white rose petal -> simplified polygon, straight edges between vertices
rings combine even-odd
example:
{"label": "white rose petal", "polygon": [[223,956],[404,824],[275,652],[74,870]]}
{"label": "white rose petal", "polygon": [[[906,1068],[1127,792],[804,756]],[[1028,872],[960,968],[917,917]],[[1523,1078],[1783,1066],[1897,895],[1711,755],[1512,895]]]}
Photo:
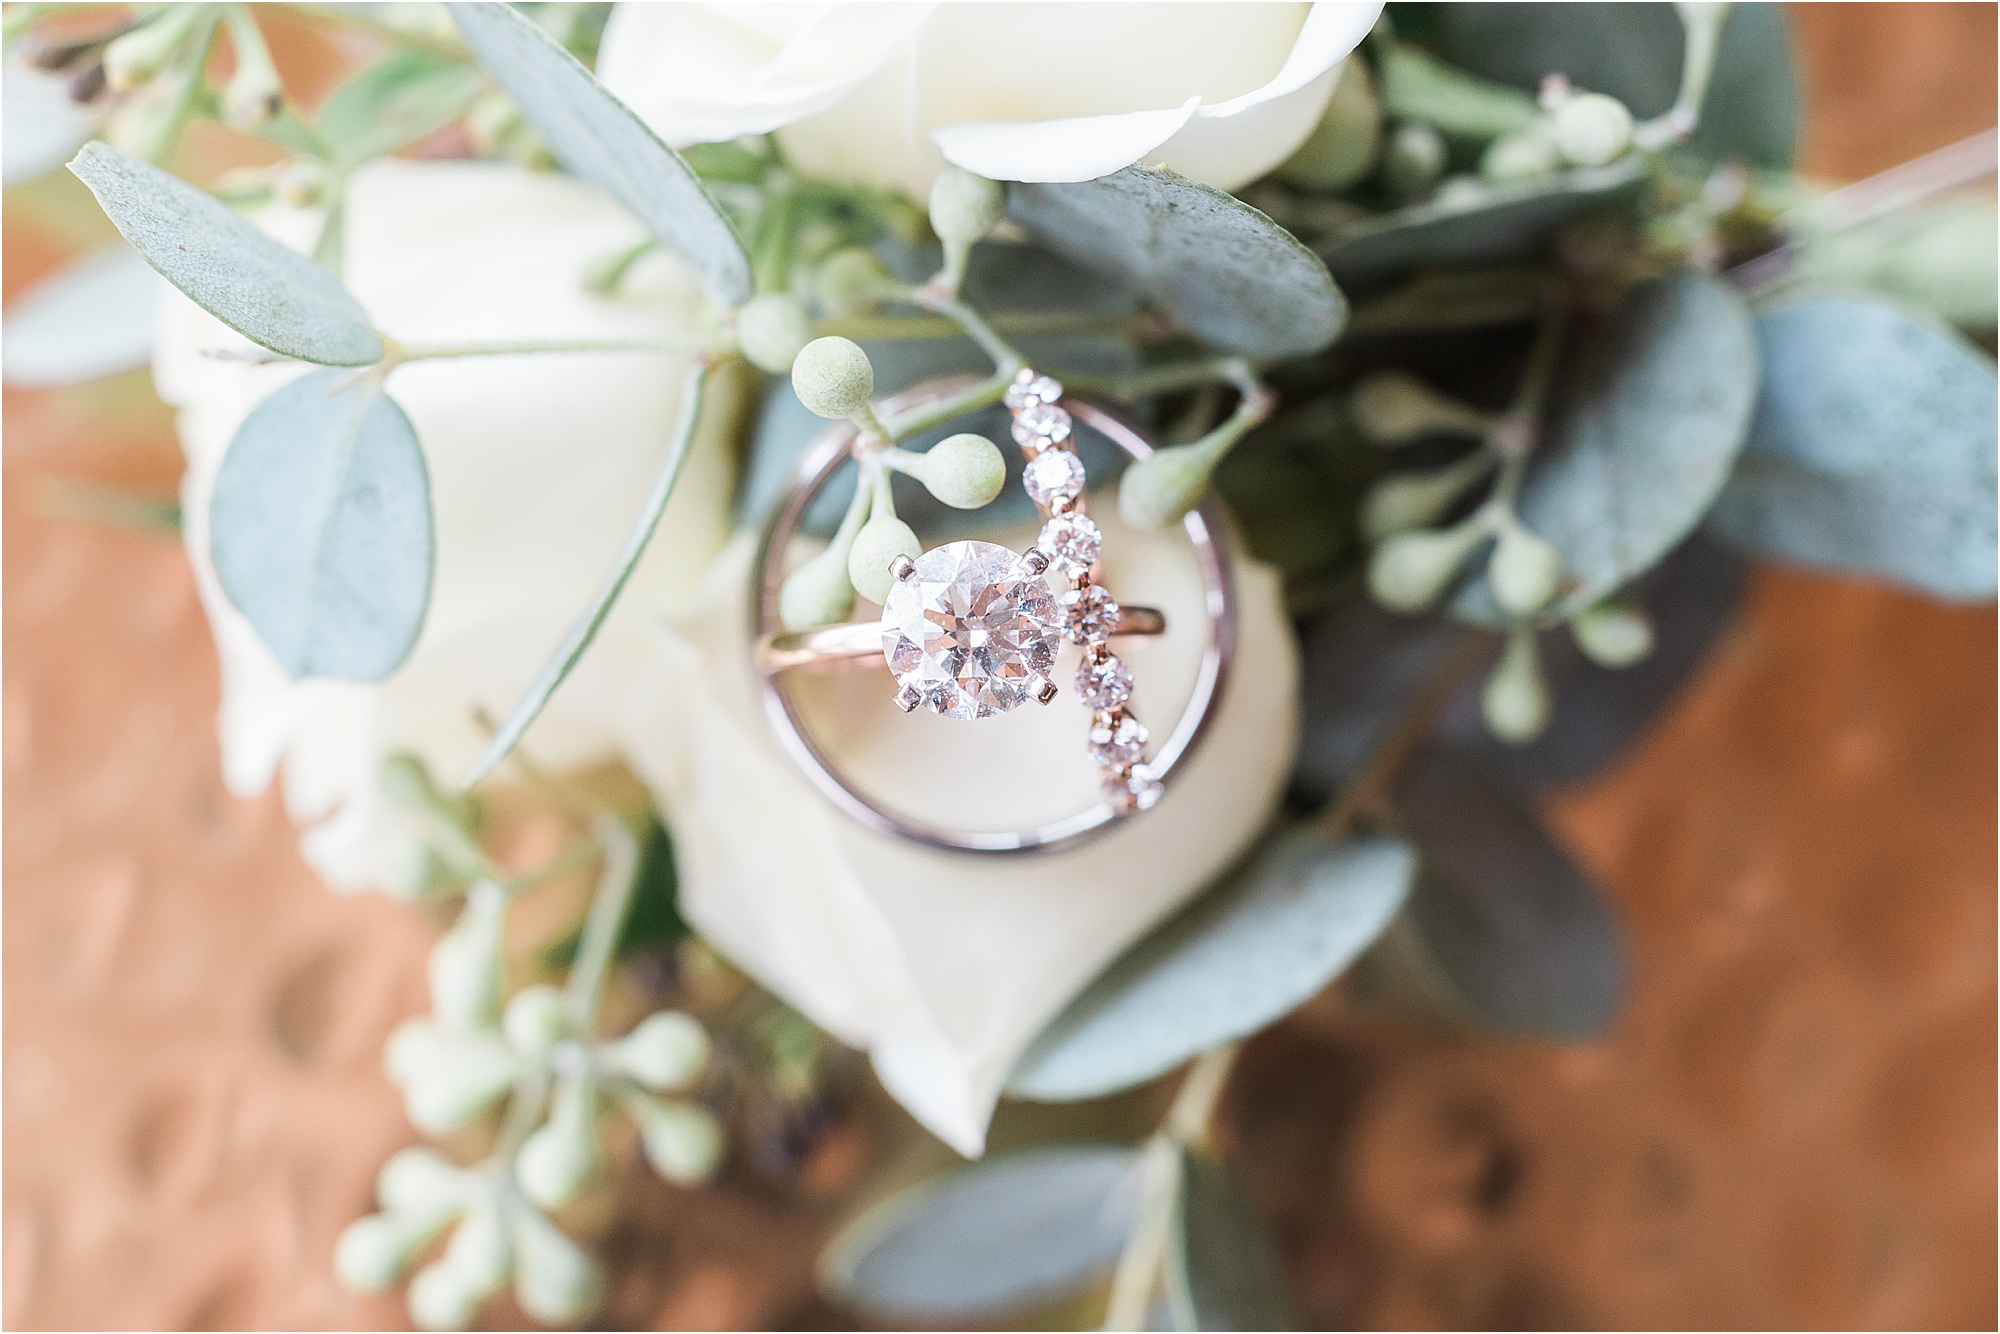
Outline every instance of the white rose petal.
{"label": "white rose petal", "polygon": [[775,130],[791,162],[808,175],[895,188],[920,201],[945,160],[994,179],[1036,181],[1090,180],[1144,159],[1228,190],[1249,182],[1286,159],[1317,125],[1341,63],[1371,28],[1382,6],[1372,0],[1324,0],[1317,4],[1049,4],[763,6],[674,4],[618,4],[606,30],[597,67],[606,84],[669,141],[680,145]]}
{"label": "white rose petal", "polygon": [[[777,747],[750,663],[747,581],[753,542],[746,534],[717,559],[700,604],[664,631],[661,676],[629,723],[633,759],[667,812],[675,839],[683,908],[705,938],[836,1036],[870,1051],[883,1084],[931,1130],[966,1155],[981,1152],[987,1122],[1009,1068],[1042,1025],[1124,947],[1225,868],[1267,821],[1289,771],[1296,736],[1296,656],[1274,572],[1243,559],[1236,566],[1239,618],[1236,662],[1213,729],[1156,809],[1086,845],[1042,857],[977,857],[938,853],[866,829],[829,805]],[[992,829],[1042,823],[1096,804],[1098,775],[1086,752],[1089,715],[1067,690],[1048,708],[1031,706],[977,724],[896,710],[885,671],[799,675],[796,693],[819,739],[856,783],[917,818]],[[1171,631],[1157,640],[1120,642],[1139,682],[1134,710],[1164,737],[1192,690],[1206,631],[1198,573],[1184,537],[1128,529],[1105,507],[1104,579],[1124,600],[1165,610]],[[1003,535],[1021,549],[1031,532]]]}
{"label": "white rose petal", "polygon": [[[397,369],[388,387],[416,424],[430,471],[438,548],[433,595],[423,634],[410,659],[381,684],[290,679],[222,592],[210,561],[207,510],[215,475],[238,424],[268,392],[304,368],[217,360],[204,352],[246,343],[176,294],[163,317],[154,367],[160,395],[176,407],[188,468],[183,487],[186,544],[218,644],[223,680],[221,726],[225,780],[240,795],[262,791],[282,764],[288,809],[303,826],[307,859],[342,888],[371,882],[393,842],[410,836],[377,790],[382,759],[395,749],[418,752],[447,783],[468,768],[484,739],[474,710],[505,716],[608,570],[656,469],[675,417],[688,354],[517,355],[423,362]],[[638,239],[639,226],[602,194],[563,177],[496,164],[380,162],[358,171],[348,186],[344,280],[378,325],[405,345],[693,337],[705,310],[692,277],[671,257],[649,257],[616,298],[586,291],[586,266]],[[727,533],[731,467],[723,439],[700,440],[652,545],[594,646],[529,735],[526,749],[553,766],[590,764],[617,754],[616,717],[650,653],[646,622],[684,597]],[[318,219],[296,210],[272,209],[260,221],[291,245],[310,246]]]}

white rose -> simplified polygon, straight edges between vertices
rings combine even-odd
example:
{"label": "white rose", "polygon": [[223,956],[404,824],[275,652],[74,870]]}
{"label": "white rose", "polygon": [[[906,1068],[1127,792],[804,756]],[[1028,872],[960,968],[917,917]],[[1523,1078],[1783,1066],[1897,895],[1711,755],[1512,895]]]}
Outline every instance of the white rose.
{"label": "white rose", "polygon": [[[682,908],[705,938],[831,1033],[870,1052],[881,1081],[926,1127],[967,1156],[977,1155],[1006,1074],[1034,1035],[1124,947],[1229,866],[1269,819],[1290,771],[1296,739],[1296,652],[1274,571],[1240,558],[1236,566],[1239,645],[1213,728],[1155,808],[1089,843],[1046,855],[983,857],[939,853],[865,828],[827,803],[777,747],[751,664],[748,580],[754,545],[746,534],[719,557],[699,605],[663,631],[662,671],[632,738],[633,760],[666,812],[675,838]],[[1007,828],[1043,823],[1097,803],[1097,776],[1084,745],[1088,717],[1067,687],[1054,703],[975,723],[897,711],[886,671],[797,675],[793,687],[815,735],[858,785],[913,816],[960,827]],[[1104,504],[1106,584],[1131,603],[1164,609],[1170,632],[1157,639],[1119,642],[1138,682],[1133,710],[1163,738],[1191,693],[1207,629],[1199,573],[1184,537],[1126,528]],[[1077,650],[1068,649],[1055,676],[1066,687]],[[998,537],[1025,546],[1028,531]]]}
{"label": "white rose", "polygon": [[[234,432],[255,404],[302,367],[219,361],[203,353],[248,344],[178,295],[163,320],[154,369],[161,397],[175,406],[188,466],[183,488],[186,544],[219,647],[223,688],[220,723],[225,781],[239,795],[262,791],[282,764],[286,801],[314,867],[342,888],[367,884],[406,847],[409,833],[378,792],[382,758],[397,749],[419,753],[447,783],[467,770],[484,740],[474,710],[503,718],[591,596],[621,545],[664,452],[689,358],[682,354],[540,354],[417,362],[393,371],[388,388],[416,425],[429,468],[436,525],[436,571],[426,626],[411,658],[381,683],[290,679],[219,586],[209,552],[208,505],[216,474]],[[649,258],[618,298],[596,297],[584,288],[586,265],[641,238],[638,223],[603,195],[568,178],[497,164],[381,162],[357,172],[347,190],[344,279],[384,332],[407,345],[687,337],[697,333],[704,305],[690,273],[665,255]],[[591,651],[529,734],[526,750],[553,766],[579,766],[617,755],[623,709],[651,651],[645,624],[687,594],[727,535],[732,469],[726,444],[711,430],[698,443],[650,549]],[[311,241],[316,219],[275,209],[265,224],[296,245]]]}
{"label": "white rose", "polygon": [[1326,0],[1315,4],[884,4],[780,5],[629,3],[617,5],[604,33],[597,66],[603,81],[671,144],[683,145],[775,131],[791,163],[810,176],[895,188],[921,201],[944,160],[997,180],[1079,182],[1140,162],[1159,163],[1222,189],[1236,189],[1285,161],[1316,127],[1344,59],[1369,31],[1382,5]]}

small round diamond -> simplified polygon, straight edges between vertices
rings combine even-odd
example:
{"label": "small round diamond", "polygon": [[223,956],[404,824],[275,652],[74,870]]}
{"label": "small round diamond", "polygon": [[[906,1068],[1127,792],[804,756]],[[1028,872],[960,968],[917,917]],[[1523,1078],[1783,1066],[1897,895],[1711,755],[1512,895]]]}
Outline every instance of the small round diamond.
{"label": "small round diamond", "polygon": [[993,543],[966,541],[942,545],[917,558],[908,576],[894,583],[884,604],[881,629],[885,657],[901,688],[898,700],[955,718],[977,719],[1012,710],[1044,688],[1060,641],[1061,614],[1045,580],[1033,574],[1015,552]]}
{"label": "small round diamond", "polygon": [[1075,454],[1065,449],[1049,449],[1039,454],[1026,465],[1023,475],[1024,488],[1037,505],[1048,506],[1060,499],[1073,499],[1083,491],[1085,480],[1084,466]]}
{"label": "small round diamond", "polygon": [[1120,614],[1119,604],[1106,589],[1098,585],[1087,585],[1063,593],[1058,600],[1065,618],[1065,633],[1072,642],[1082,645],[1105,643],[1116,631]]}
{"label": "small round diamond", "polygon": [[1102,539],[1098,527],[1088,518],[1080,514],[1054,517],[1044,525],[1037,540],[1037,546],[1061,573],[1081,573],[1095,563],[1101,551]]}
{"label": "small round diamond", "polygon": [[1112,768],[1128,768],[1143,759],[1145,746],[1149,738],[1148,728],[1136,718],[1126,714],[1110,714],[1101,718],[1094,724],[1089,736],[1090,753],[1100,764]]}
{"label": "small round diamond", "polygon": [[1132,696],[1133,680],[1129,667],[1116,656],[1106,656],[1101,662],[1088,657],[1079,666],[1075,680],[1076,689],[1083,704],[1093,709],[1108,710],[1120,706]]}
{"label": "small round diamond", "polygon": [[1120,810],[1126,812],[1147,810],[1154,806],[1163,794],[1163,784],[1140,766],[1127,775],[1111,771],[1104,776],[1102,787],[1107,800]]}
{"label": "small round diamond", "polygon": [[1072,419],[1066,411],[1050,403],[1034,402],[1023,408],[1013,421],[1011,427],[1013,438],[1023,446],[1039,450],[1060,444],[1070,437],[1072,430]]}
{"label": "small round diamond", "polygon": [[1063,396],[1063,386],[1051,376],[1039,375],[1024,381],[1018,380],[1007,388],[1004,397],[1005,406],[1011,410],[1018,411],[1033,403],[1053,404]]}

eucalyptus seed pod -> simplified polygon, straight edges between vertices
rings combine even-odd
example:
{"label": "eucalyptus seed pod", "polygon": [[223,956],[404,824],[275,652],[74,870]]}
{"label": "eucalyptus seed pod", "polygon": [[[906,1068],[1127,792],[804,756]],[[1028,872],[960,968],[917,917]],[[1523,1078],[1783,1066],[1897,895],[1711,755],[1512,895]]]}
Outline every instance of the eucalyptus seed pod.
{"label": "eucalyptus seed pod", "polygon": [[569,1035],[571,1027],[567,1007],[561,992],[549,984],[535,984],[523,989],[508,1002],[502,1018],[502,1029],[509,1046],[523,1057],[534,1059],[544,1058],[556,1044]]}
{"label": "eucalyptus seed pod", "polygon": [[601,1165],[596,1132],[598,1096],[593,1082],[585,1075],[570,1075],[557,1081],[550,1119],[526,1138],[515,1159],[515,1176],[527,1198],[543,1208],[558,1208],[574,1199]]}
{"label": "eucalyptus seed pod", "polygon": [[935,178],[929,193],[928,206],[932,229],[947,246],[967,247],[986,237],[1005,216],[1006,194],[1004,185],[948,163]]}
{"label": "eucalyptus seed pod", "polygon": [[490,1025],[498,1017],[499,1007],[502,935],[506,906],[504,891],[490,881],[479,881],[471,887],[457,922],[433,947],[428,968],[434,1015],[445,1027],[470,1028]]}
{"label": "eucalyptus seed pod", "polygon": [[1497,183],[1536,178],[1551,174],[1562,166],[1562,158],[1553,132],[1546,125],[1538,124],[1533,127],[1500,137],[1489,144],[1480,159],[1480,175],[1487,181]]}
{"label": "eucalyptus seed pod", "polygon": [[831,318],[849,318],[873,313],[894,289],[894,280],[878,257],[862,247],[848,247],[828,255],[819,265],[814,276],[814,292],[822,311]]}
{"label": "eucalyptus seed pod", "polygon": [[1006,468],[1002,453],[991,440],[975,433],[960,433],[944,439],[923,454],[910,456],[909,470],[940,502],[959,509],[981,508],[996,498],[1005,484]]}
{"label": "eucalyptus seed pod", "polygon": [[1366,440],[1381,447],[1399,447],[1431,434],[1482,435],[1493,425],[1493,415],[1451,399],[1409,373],[1391,368],[1370,374],[1351,389],[1348,400],[1349,417]]}
{"label": "eucalyptus seed pod", "polygon": [[662,1177],[681,1185],[693,1185],[708,1180],[721,1164],[725,1143],[720,1123],[705,1108],[685,1102],[656,1099],[646,1094],[633,1094],[624,1104],[639,1126],[643,1148],[649,1162]]}
{"label": "eucalyptus seed pod", "polygon": [[114,39],[105,47],[103,64],[106,83],[115,92],[130,91],[158,76],[174,59],[204,16],[197,5],[168,5],[160,8],[138,26]]}
{"label": "eucalyptus seed pod", "polygon": [[711,1053],[708,1033],[694,1018],[676,1011],[662,1011],[649,1016],[627,1034],[604,1050],[608,1063],[646,1088],[662,1091],[687,1087],[701,1071]]}
{"label": "eucalyptus seed pod", "polygon": [[1407,203],[1422,198],[1443,175],[1447,162],[1447,149],[1442,136],[1428,124],[1407,121],[1397,126],[1384,147],[1381,177],[1387,194],[1395,203]]}
{"label": "eucalyptus seed pod", "polygon": [[869,414],[874,382],[873,366],[859,345],[843,337],[822,337],[807,344],[795,357],[791,370],[793,388],[801,403],[815,414],[828,419],[851,419]]}
{"label": "eucalyptus seed pod", "polygon": [[1471,487],[1491,471],[1497,461],[1482,448],[1445,467],[1424,472],[1397,474],[1381,479],[1372,486],[1364,498],[1360,516],[1360,526],[1364,539],[1373,544],[1395,533],[1431,526],[1441,520]]}
{"label": "eucalyptus seed pod", "polygon": [[768,293],[752,298],[736,312],[737,342],[745,357],[759,369],[773,375],[790,373],[799,352],[814,339],[812,322],[803,306],[795,297],[780,293]]}
{"label": "eucalyptus seed pod", "polygon": [[1281,181],[1305,189],[1338,193],[1361,180],[1372,167],[1381,137],[1382,115],[1372,76],[1365,60],[1347,59],[1318,124],[1302,146],[1275,172]]}
{"label": "eucalyptus seed pod", "polygon": [[1561,582],[1562,560],[1553,545],[1516,521],[1502,527],[1495,550],[1487,568],[1487,577],[1496,601],[1502,609],[1514,616],[1526,616],[1541,610],[1555,597]]}
{"label": "eucalyptus seed pod", "polygon": [[490,1195],[466,1213],[452,1233],[443,1258],[482,1299],[499,1289],[511,1275],[513,1266],[512,1247],[497,1198]]}
{"label": "eucalyptus seed pod", "polygon": [[391,1156],[379,1170],[376,1181],[376,1199],[381,1209],[394,1215],[451,1217],[464,1207],[479,1180],[476,1174],[456,1166],[438,1152],[425,1146],[410,1146]]}
{"label": "eucalyptus seed pod", "polygon": [[1473,518],[1447,529],[1396,533],[1382,542],[1372,554],[1367,573],[1368,588],[1378,603],[1393,611],[1413,613],[1428,609],[1442,595],[1475,545],[1487,537],[1487,530]]}
{"label": "eucalyptus seed pod", "polygon": [[910,526],[893,515],[879,513],[872,516],[857,535],[850,551],[847,566],[849,580],[859,595],[877,604],[884,603],[895,581],[890,566],[899,555],[914,559],[922,554],[922,546]]}
{"label": "eucalyptus seed pod", "polygon": [[470,1281],[446,1260],[440,1260],[425,1267],[414,1276],[406,1294],[406,1304],[413,1323],[423,1330],[461,1330],[469,1328],[484,1295],[476,1290]]}
{"label": "eucalyptus seed pod", "polygon": [[231,6],[227,21],[235,48],[236,68],[225,88],[221,100],[222,120],[232,128],[245,132],[255,131],[277,116],[284,103],[282,83],[255,20],[246,6]]}
{"label": "eucalyptus seed pod", "polygon": [[406,1111],[412,1123],[427,1134],[443,1134],[470,1121],[507,1090],[522,1071],[522,1062],[495,1033],[476,1031],[439,1031],[425,1053],[426,1061],[403,1082]]}
{"label": "eucalyptus seed pod", "polygon": [[382,1291],[395,1283],[418,1250],[428,1243],[449,1219],[434,1217],[375,1213],[358,1218],[341,1231],[334,1249],[333,1263],[335,1275],[349,1288],[365,1292]]}
{"label": "eucalyptus seed pod", "polygon": [[1632,143],[1634,120],[1629,110],[1619,99],[1598,93],[1579,93],[1566,98],[1554,112],[1554,137],[1562,156],[1577,166],[1594,167],[1606,165],[1624,155]]}
{"label": "eucalyptus seed pod", "polygon": [[1547,727],[1551,711],[1548,690],[1540,667],[1536,631],[1523,625],[1510,631],[1500,658],[1482,691],[1482,714],[1489,730],[1499,739],[1510,744],[1526,744],[1540,735]]}
{"label": "eucalyptus seed pod", "polygon": [[1172,526],[1202,501],[1220,455],[1195,443],[1164,448],[1128,467],[1119,481],[1118,504],[1120,516],[1135,527],[1161,529]]}
{"label": "eucalyptus seed pod", "polygon": [[848,556],[853,541],[849,541],[839,541],[799,566],[785,579],[780,592],[780,617],[789,630],[798,631],[843,621],[851,614],[856,593],[848,575]]}
{"label": "eucalyptus seed pod", "polygon": [[1570,621],[1570,630],[1580,650],[1597,665],[1613,669],[1631,666],[1650,656],[1656,642],[1651,621],[1641,609],[1621,600],[1611,598],[1580,613]]}
{"label": "eucalyptus seed pod", "polygon": [[513,1243],[515,1295],[525,1313],[547,1324],[559,1326],[580,1324],[595,1311],[603,1296],[603,1279],[596,1262],[535,1209],[519,1204],[507,1211],[508,1230]]}

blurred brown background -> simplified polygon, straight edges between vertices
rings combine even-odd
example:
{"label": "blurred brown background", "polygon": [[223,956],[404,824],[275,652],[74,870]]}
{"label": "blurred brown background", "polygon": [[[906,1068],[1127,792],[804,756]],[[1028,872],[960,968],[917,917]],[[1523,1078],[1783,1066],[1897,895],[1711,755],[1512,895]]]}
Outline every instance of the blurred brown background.
{"label": "blurred brown background", "polygon": [[[1597,1045],[1470,1043],[1420,1035],[1318,1003],[1252,1044],[1231,1096],[1228,1131],[1280,1235],[1309,1326],[1993,1327],[1996,1322],[1995,616],[1857,582],[1768,568],[1756,576],[1738,624],[1654,731],[1607,777],[1552,804],[1554,824],[1610,891],[1632,942],[1633,988],[1618,1027]],[[368,1327],[401,1323],[400,1300],[347,1295],[328,1274],[333,1236],[368,1204],[375,1167],[412,1134],[378,1067],[384,1033],[422,1003],[421,964],[433,927],[385,898],[332,896],[300,863],[277,797],[238,803],[218,782],[215,656],[176,540],[50,516],[51,476],[170,491],[179,473],[170,420],[140,374],[80,390],[5,393],[4,1322],[8,1327]],[[1996,39],[1993,5],[1789,6],[1808,106],[1802,169],[1833,180],[1859,177],[1994,124]],[[679,1191],[645,1177],[613,1239],[613,1321],[672,1328],[825,1323],[838,1318],[810,1296],[812,1254],[838,1208],[837,1192]],[[4,239],[8,299],[104,234],[80,235],[9,196]],[[826,1170],[831,1187],[852,1179],[860,1153]]]}

